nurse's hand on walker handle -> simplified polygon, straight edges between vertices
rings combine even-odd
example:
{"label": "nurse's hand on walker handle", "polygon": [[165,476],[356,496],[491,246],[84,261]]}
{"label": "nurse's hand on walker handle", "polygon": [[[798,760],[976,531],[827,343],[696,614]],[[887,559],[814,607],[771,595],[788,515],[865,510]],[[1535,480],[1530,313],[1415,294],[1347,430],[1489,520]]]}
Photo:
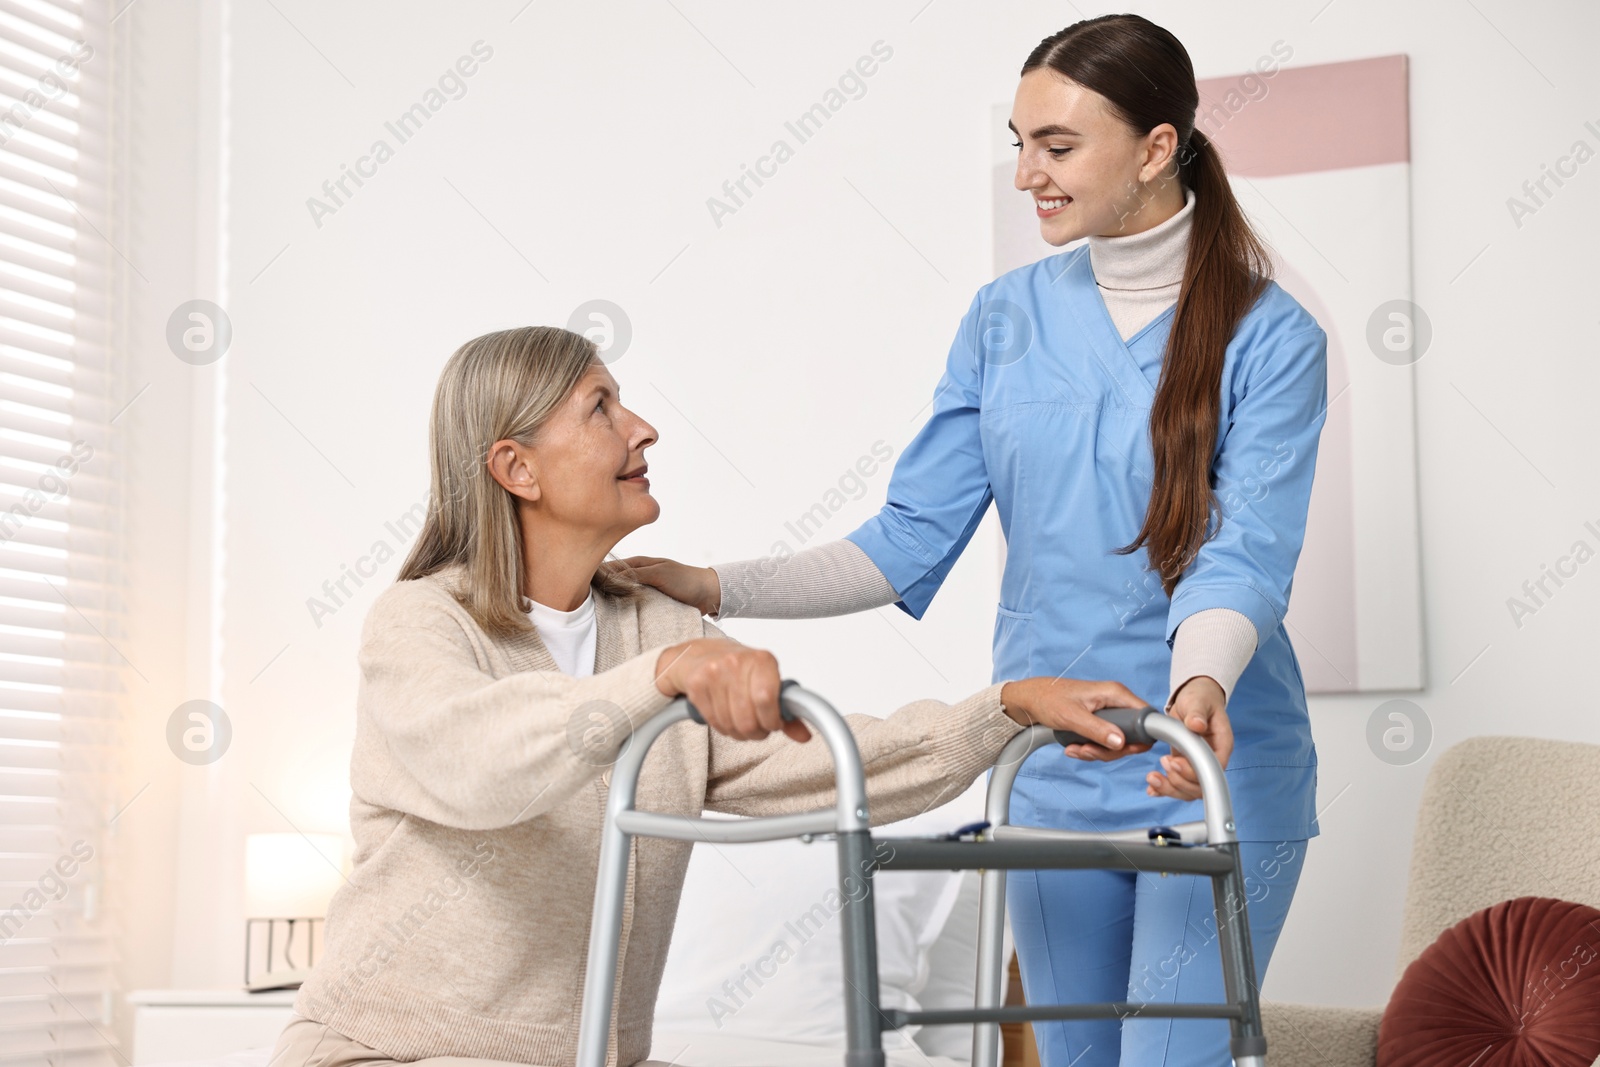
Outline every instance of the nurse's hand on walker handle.
{"label": "nurse's hand on walker handle", "polygon": [[[1231,726],[1225,708],[1225,695],[1219,684],[1209,676],[1200,675],[1190,679],[1180,687],[1167,713],[1177,718],[1212,748],[1221,767],[1226,768],[1233,745]],[[1196,772],[1188,759],[1176,753],[1170,753],[1160,758],[1162,771],[1147,774],[1147,794],[1190,800],[1201,798],[1202,792]],[[1090,761],[1116,759],[1128,753],[1124,751],[1109,751],[1097,745],[1067,745],[1064,752],[1071,757]],[[1141,746],[1141,752],[1152,746]]]}
{"label": "nurse's hand on walker handle", "polygon": [[[711,728],[736,739],[757,740],[779,730],[798,742],[809,740],[810,732],[800,720],[782,720],[778,699],[781,683],[777,659],[772,653],[723,638],[697,638],[664,649],[657,660],[655,685],[663,694],[687,696]],[[1022,726],[1038,724],[1096,739],[1094,748],[1108,753],[1105,759],[1148,750],[1151,745],[1126,745],[1120,731],[1093,713],[1106,707],[1144,707],[1145,703],[1117,682],[1038,677],[1004,683],[999,694],[1007,716]]]}
{"label": "nurse's hand on walker handle", "polygon": [[1093,713],[1106,708],[1140,708],[1148,704],[1120,683],[1113,681],[1093,681],[1056,677],[1034,677],[1005,683],[1001,689],[1000,697],[1008,715],[1023,725],[1044,725],[1056,730],[1068,730],[1084,737],[1099,739],[1099,743],[1067,746],[1066,750],[1081,749],[1104,753],[1094,758],[1109,760],[1150,750],[1151,744],[1127,744],[1120,731]]}
{"label": "nurse's hand on walker handle", "polygon": [[[1225,770],[1231,755],[1234,741],[1226,706],[1226,697],[1220,685],[1209,676],[1199,674],[1181,685],[1167,713],[1177,718],[1206,742],[1216,755],[1219,765]],[[1174,752],[1160,758],[1165,773],[1153,772],[1147,776],[1147,793],[1152,794],[1191,800],[1201,797],[1202,791],[1192,764],[1188,759]]]}

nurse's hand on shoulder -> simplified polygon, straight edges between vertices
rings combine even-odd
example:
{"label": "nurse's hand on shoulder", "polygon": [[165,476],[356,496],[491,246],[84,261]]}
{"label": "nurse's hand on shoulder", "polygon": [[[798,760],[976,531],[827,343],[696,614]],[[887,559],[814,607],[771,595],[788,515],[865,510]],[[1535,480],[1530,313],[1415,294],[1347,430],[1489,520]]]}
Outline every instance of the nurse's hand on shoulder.
{"label": "nurse's hand on shoulder", "polygon": [[[1233,747],[1233,736],[1226,708],[1225,694],[1219,684],[1209,676],[1201,675],[1188,680],[1180,687],[1168,713],[1181,721],[1213,750],[1221,767],[1226,769]],[[1147,793],[1187,800],[1199,799],[1203,793],[1192,763],[1180,754],[1172,753],[1161,757],[1162,772],[1153,772],[1147,776]]]}
{"label": "nurse's hand on shoulder", "polygon": [[720,607],[720,582],[714,568],[689,566],[667,558],[644,556],[631,556],[621,561],[640,582],[654,587],[676,600],[698,608],[703,615],[715,615]]}
{"label": "nurse's hand on shoulder", "polygon": [[778,730],[797,741],[809,741],[810,731],[801,720],[782,720],[778,699],[781,683],[777,659],[771,652],[746,646],[726,638],[697,638],[668,647],[657,658],[655,683],[659,691],[670,696],[686,695],[705,720],[708,728],[740,740],[759,740]]}
{"label": "nurse's hand on shoulder", "polygon": [[1091,681],[1057,677],[1036,677],[1005,683],[1001,690],[1001,701],[1009,717],[1024,725],[1045,725],[1057,730],[1070,730],[1098,743],[1065,746],[1065,752],[1078,758],[1112,760],[1151,749],[1149,744],[1127,744],[1123,735],[1104,719],[1094,715],[1097,710],[1120,707],[1144,707],[1146,703],[1121,684],[1113,681]]}

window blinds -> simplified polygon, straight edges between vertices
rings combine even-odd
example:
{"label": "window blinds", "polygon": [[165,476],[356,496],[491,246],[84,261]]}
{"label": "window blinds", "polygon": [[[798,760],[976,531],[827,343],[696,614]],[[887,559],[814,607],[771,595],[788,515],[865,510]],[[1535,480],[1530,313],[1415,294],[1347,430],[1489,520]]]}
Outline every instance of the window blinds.
{"label": "window blinds", "polygon": [[113,1046],[114,926],[101,904],[112,832],[126,798],[116,797],[119,724],[123,718],[121,592],[118,559],[115,423],[121,404],[110,361],[110,280],[126,268],[109,222],[109,12],[98,0],[0,0],[0,1067],[24,1064],[123,1067],[128,1057]]}

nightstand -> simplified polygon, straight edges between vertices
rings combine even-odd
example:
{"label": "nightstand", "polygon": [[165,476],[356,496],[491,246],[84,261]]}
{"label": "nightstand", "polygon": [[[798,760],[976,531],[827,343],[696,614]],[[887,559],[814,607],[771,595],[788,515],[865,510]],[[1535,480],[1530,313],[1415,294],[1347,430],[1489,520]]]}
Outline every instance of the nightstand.
{"label": "nightstand", "polygon": [[133,1065],[225,1055],[247,1049],[271,1047],[291,1016],[295,990],[254,993],[226,990],[141,990],[128,993],[126,999],[134,1011]]}

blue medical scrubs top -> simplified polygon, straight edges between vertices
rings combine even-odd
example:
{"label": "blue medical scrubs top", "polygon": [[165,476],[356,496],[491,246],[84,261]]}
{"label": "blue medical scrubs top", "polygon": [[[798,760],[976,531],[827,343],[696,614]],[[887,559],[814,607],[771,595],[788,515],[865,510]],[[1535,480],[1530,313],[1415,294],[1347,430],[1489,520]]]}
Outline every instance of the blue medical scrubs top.
{"label": "blue medical scrubs top", "polygon": [[[1136,538],[1150,499],[1153,464],[1148,422],[1175,308],[1168,309],[1124,343],[1094,282],[1087,245],[1010,272],[979,289],[960,325],[927,422],[903,452],[892,473],[885,506],[846,538],[863,549],[902,597],[897,606],[919,620],[993,501],[1006,538],[1007,554],[993,636],[994,682],[1038,676],[1117,680],[1159,709],[1167,699],[1173,634],[1184,618],[1206,608],[1227,607],[1249,616],[1258,634],[1257,650],[1228,700],[1235,745],[1226,771],[1242,841],[1315,837],[1316,760],[1300,666],[1282,624],[1302,543],[1317,447],[1326,407],[1326,335],[1307,311],[1276,283],[1269,283],[1227,344],[1212,482],[1222,517],[1168,599],[1143,547],[1126,555],[1112,551]],[[1167,745],[1107,763],[1074,760],[1053,744],[1035,753],[1022,767],[1013,796],[1015,823],[1108,830],[1203,819],[1202,803],[1147,796],[1145,782]]]}

